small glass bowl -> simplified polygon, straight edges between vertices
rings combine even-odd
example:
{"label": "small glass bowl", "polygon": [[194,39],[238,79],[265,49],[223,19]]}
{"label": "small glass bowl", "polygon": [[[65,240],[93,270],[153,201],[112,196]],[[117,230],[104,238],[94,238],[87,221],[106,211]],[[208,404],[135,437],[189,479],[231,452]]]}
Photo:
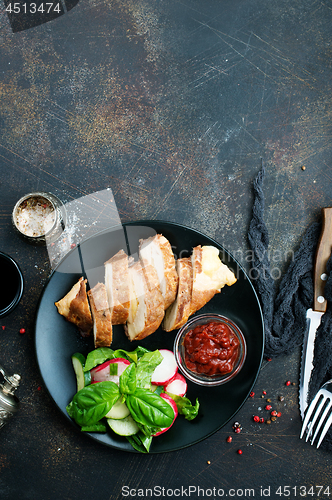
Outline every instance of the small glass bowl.
{"label": "small glass bowl", "polygon": [[13,311],[20,301],[23,293],[24,281],[22,273],[16,261],[12,257],[0,251],[0,268],[2,280],[2,289],[0,292],[0,317],[6,316],[8,314]]}
{"label": "small glass bowl", "polygon": [[[245,361],[247,352],[246,343],[243,333],[235,323],[229,319],[219,314],[212,314],[206,313],[192,318],[179,330],[175,339],[173,349],[179,369],[187,379],[196,384],[209,387],[221,385],[233,379],[240,371]],[[212,322],[226,324],[237,337],[240,343],[239,352],[237,359],[231,372],[224,374],[210,376],[205,374],[197,373],[187,368],[185,361],[185,349],[183,343],[185,337],[188,332],[198,326],[210,323]]]}
{"label": "small glass bowl", "polygon": [[41,192],[34,192],[26,195],[19,199],[14,208],[12,214],[12,221],[15,229],[19,234],[23,238],[30,243],[37,245],[43,245],[51,242],[58,238],[64,228],[65,222],[65,213],[63,204],[56,196],[51,193]]}

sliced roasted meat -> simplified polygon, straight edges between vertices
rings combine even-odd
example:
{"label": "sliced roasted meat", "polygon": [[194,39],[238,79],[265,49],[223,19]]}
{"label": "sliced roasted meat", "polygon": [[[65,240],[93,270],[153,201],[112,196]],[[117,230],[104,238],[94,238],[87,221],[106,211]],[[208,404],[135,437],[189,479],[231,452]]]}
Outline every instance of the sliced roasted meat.
{"label": "sliced roasted meat", "polygon": [[102,347],[109,347],[112,342],[112,329],[111,314],[107,297],[107,291],[104,283],[97,283],[93,288],[88,291],[88,295],[93,319],[93,324],[94,344],[95,348]]}
{"label": "sliced roasted meat", "polygon": [[192,258],[193,276],[193,284],[191,304],[191,314],[194,313],[205,305],[208,301],[212,299],[215,294],[220,292],[222,288],[226,285],[230,286],[237,281],[235,275],[226,265],[222,263],[219,257],[219,250],[213,246],[201,246],[199,245],[193,249],[191,260]]}
{"label": "sliced roasted meat", "polygon": [[188,319],[191,313],[191,300],[192,294],[193,274],[191,258],[181,258],[176,260],[176,268],[179,279],[177,296],[175,300],[166,311],[164,320],[163,321],[163,330],[170,331],[182,327]]}
{"label": "sliced roasted meat", "polygon": [[129,285],[128,262],[128,255],[122,250],[121,250],[106,262],[105,263],[105,282],[107,293],[108,301],[111,313],[112,325],[124,324],[128,319],[130,299],[129,296]]}
{"label": "sliced roasted meat", "polygon": [[155,332],[160,325],[164,316],[164,300],[159,285],[158,277],[154,267],[150,265],[143,265],[141,260],[129,265],[130,293],[130,306],[128,319],[125,327],[125,331],[128,337],[131,341],[136,340],[140,340]]}
{"label": "sliced roasted meat", "polygon": [[178,284],[178,276],[176,271],[174,255],[169,241],[162,234],[158,234],[145,240],[140,240],[139,253],[141,259],[146,263],[153,265],[156,270],[160,286],[164,301],[164,309],[166,309],[175,301]]}
{"label": "sliced roasted meat", "polygon": [[56,306],[59,313],[63,316],[70,322],[76,325],[80,331],[81,335],[84,337],[90,335],[92,329],[93,323],[86,290],[86,286],[87,280],[82,277],[79,280],[63,298],[55,303]]}

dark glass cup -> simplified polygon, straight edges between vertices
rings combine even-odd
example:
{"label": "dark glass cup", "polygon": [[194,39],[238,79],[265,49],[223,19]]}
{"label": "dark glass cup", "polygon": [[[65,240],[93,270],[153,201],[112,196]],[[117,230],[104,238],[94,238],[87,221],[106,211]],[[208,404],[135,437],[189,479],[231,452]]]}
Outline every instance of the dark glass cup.
{"label": "dark glass cup", "polygon": [[2,279],[1,278],[0,297],[0,318],[10,313],[17,305],[22,297],[24,284],[22,273],[18,265],[12,257],[0,251],[0,271]]}

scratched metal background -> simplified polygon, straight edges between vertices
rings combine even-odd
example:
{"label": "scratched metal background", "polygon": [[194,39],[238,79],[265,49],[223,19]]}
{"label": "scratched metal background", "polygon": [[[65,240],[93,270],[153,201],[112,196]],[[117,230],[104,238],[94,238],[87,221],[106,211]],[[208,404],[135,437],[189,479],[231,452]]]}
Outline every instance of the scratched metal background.
{"label": "scratched metal background", "polygon": [[[189,449],[161,456],[133,456],[100,447],[72,431],[40,386],[33,345],[33,321],[38,298],[50,270],[45,249],[24,245],[12,231],[10,213],[19,196],[35,190],[53,191],[64,203],[96,191],[111,187],[122,220],[153,219],[171,220],[200,230],[222,243],[247,269],[249,256],[246,236],[252,203],[252,182],[263,160],[266,166],[266,220],[270,232],[271,250],[276,276],[282,273],[308,224],[319,217],[321,207],[331,205],[331,100],[332,2],[328,0],[269,1],[225,0],[81,0],[76,8],[57,20],[20,33],[12,33],[3,4],[0,8],[0,249],[14,255],[22,267],[26,282],[25,294],[16,312],[3,321],[5,329],[0,330],[0,361],[24,375],[19,393],[22,404],[21,412],[0,434],[0,500],[38,499],[121,498],[121,486],[127,484],[134,488],[158,485],[173,488],[187,485],[250,488],[271,487],[271,499],[278,485],[331,484],[330,456],[299,441],[300,420],[297,405],[297,387],[284,388],[285,379],[298,380],[298,354],[264,364],[256,386],[256,397],[245,404],[238,416],[244,428],[229,446],[224,439],[232,432],[231,423],[213,437]],[[283,417],[276,425],[258,426],[251,421],[260,403],[259,396],[265,388],[274,400],[284,392]],[[23,324],[27,331],[23,337],[16,333]],[[236,455],[236,448],[243,447],[243,456]]]}

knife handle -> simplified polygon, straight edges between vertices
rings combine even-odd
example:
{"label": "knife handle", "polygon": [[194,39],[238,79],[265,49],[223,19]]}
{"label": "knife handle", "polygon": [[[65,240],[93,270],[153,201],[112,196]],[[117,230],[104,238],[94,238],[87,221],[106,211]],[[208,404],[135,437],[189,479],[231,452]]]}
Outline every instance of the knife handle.
{"label": "knife handle", "polygon": [[314,301],[313,308],[315,311],[326,312],[327,302],[324,296],[324,290],[326,279],[326,265],[331,255],[332,247],[332,207],[322,209],[322,230],[318,244],[315,258],[314,271]]}

